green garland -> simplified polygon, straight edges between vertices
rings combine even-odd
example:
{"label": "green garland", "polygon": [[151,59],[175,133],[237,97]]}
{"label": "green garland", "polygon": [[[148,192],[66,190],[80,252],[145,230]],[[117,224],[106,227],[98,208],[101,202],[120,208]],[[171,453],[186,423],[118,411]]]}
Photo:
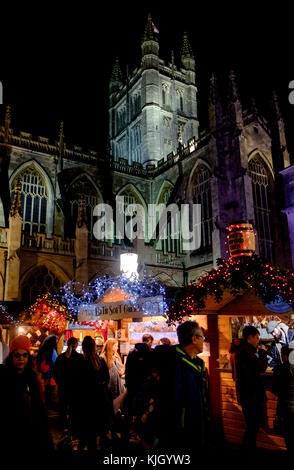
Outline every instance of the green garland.
{"label": "green garland", "polygon": [[225,290],[236,296],[240,295],[249,288],[253,288],[257,296],[261,297],[265,304],[281,299],[293,307],[294,305],[294,272],[285,270],[281,268],[272,266],[257,255],[249,257],[246,256],[235,259],[231,258],[227,260],[221,259],[216,260],[218,267],[212,270],[202,277],[196,282],[191,283],[187,288],[183,289],[169,306],[168,316],[170,324],[178,321],[182,321],[183,317],[196,313],[205,308],[205,300],[208,296],[212,296],[217,303],[222,300]]}

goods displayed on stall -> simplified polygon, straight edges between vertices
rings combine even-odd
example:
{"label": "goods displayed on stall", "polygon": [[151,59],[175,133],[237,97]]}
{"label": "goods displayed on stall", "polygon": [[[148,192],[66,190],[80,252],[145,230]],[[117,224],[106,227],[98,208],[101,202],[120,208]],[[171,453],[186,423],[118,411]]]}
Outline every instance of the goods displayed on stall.
{"label": "goods displayed on stall", "polygon": [[147,333],[151,334],[154,339],[153,342],[153,347],[159,344],[160,339],[164,337],[169,339],[172,345],[178,342],[177,338],[176,329],[176,325],[169,325],[165,322],[159,321],[145,321],[143,322],[133,322],[129,324],[130,341],[130,345],[134,345],[142,341],[142,335]]}

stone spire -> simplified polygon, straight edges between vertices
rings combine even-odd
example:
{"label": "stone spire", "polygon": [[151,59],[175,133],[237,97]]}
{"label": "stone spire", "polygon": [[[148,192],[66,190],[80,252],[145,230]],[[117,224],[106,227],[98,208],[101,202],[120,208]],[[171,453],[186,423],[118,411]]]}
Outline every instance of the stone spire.
{"label": "stone spire", "polygon": [[5,131],[4,142],[7,143],[8,141],[10,127],[11,121],[11,107],[7,105],[5,115],[5,121],[4,119],[5,125]]}
{"label": "stone spire", "polygon": [[188,36],[186,32],[184,32],[182,44],[181,53],[181,57],[185,57],[194,58],[193,52],[189,41]]}
{"label": "stone spire", "polygon": [[187,33],[185,32],[183,36],[182,46],[181,51],[181,60],[183,67],[187,70],[195,71],[195,61],[194,56],[188,37]]}
{"label": "stone spire", "polygon": [[151,15],[149,12],[145,29],[143,36],[142,42],[149,41],[156,41],[158,42],[156,35],[154,32],[153,22],[152,21]]}
{"label": "stone spire", "polygon": [[281,111],[279,102],[278,97],[276,91],[273,91],[272,96],[272,105],[274,113],[274,117],[276,122],[278,134],[278,138],[280,147],[280,151],[282,155],[283,162],[282,163],[285,169],[286,168],[290,166],[290,156],[287,147],[287,143],[285,131],[285,126]]}
{"label": "stone spire", "polygon": [[83,225],[87,225],[87,221],[86,206],[86,201],[84,196],[83,195],[80,199],[79,204],[77,221],[77,225],[79,228],[83,226]]}
{"label": "stone spire", "polygon": [[209,97],[208,110],[209,121],[211,130],[214,131],[217,129],[222,122],[223,116],[223,110],[221,98],[217,79],[214,73],[213,73],[210,79]]}
{"label": "stone spire", "polygon": [[110,93],[115,93],[120,89],[123,84],[123,81],[122,74],[119,62],[119,58],[117,57],[116,57],[112,71],[111,75],[110,84]]}
{"label": "stone spire", "polygon": [[242,107],[239,90],[237,83],[235,72],[232,69],[229,74],[229,83],[228,100],[228,104],[229,112],[238,127],[242,127],[243,123],[243,112]]}
{"label": "stone spire", "polygon": [[[76,226],[75,254],[76,258],[75,273],[75,279],[79,284],[80,286],[87,285],[88,281],[88,229],[87,225],[86,204],[85,197],[81,196],[79,203],[78,214]],[[80,289],[78,286],[78,291]]]}
{"label": "stone spire", "polygon": [[14,217],[17,215],[21,217],[22,217],[21,195],[21,182],[18,178],[16,185],[14,189],[14,196],[10,211],[10,217]]}
{"label": "stone spire", "polygon": [[21,246],[22,222],[21,197],[21,183],[19,179],[14,189],[14,196],[9,215],[9,227],[7,239],[7,244],[8,248],[7,255],[7,265],[5,289],[5,301],[14,301],[19,300],[19,282],[18,282],[20,275],[20,259],[19,254]]}
{"label": "stone spire", "polygon": [[141,45],[142,55],[142,64],[143,68],[154,68],[158,67],[159,45],[157,35],[154,31],[154,27],[151,16],[149,13],[148,17],[147,22],[143,36]]}
{"label": "stone spire", "polygon": [[282,119],[281,111],[279,102],[277,94],[278,93],[274,90],[272,93],[272,101],[276,119],[278,120]]}
{"label": "stone spire", "polygon": [[63,163],[64,145],[64,123],[62,120],[60,123],[59,134],[58,147],[59,151],[57,168],[57,172],[60,173],[63,169]]}

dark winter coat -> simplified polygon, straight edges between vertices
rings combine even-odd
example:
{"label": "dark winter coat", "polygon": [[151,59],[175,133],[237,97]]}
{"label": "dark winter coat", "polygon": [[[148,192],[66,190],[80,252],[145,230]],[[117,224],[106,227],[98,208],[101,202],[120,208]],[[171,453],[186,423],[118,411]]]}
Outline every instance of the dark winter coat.
{"label": "dark winter coat", "polygon": [[15,452],[24,459],[33,455],[41,455],[45,457],[50,454],[53,448],[51,439],[48,429],[47,417],[41,383],[36,373],[30,368],[26,368],[21,375],[12,367],[5,365],[0,365],[0,372],[1,433],[0,444],[2,449],[1,456],[7,455],[10,458],[9,452]]}
{"label": "dark winter coat", "polygon": [[83,361],[83,356],[74,350],[72,350],[71,354],[68,358],[65,353],[60,354],[57,358],[54,367],[54,377],[59,389],[60,389],[65,393],[70,394],[75,392],[75,388],[77,384],[77,376],[76,378],[77,369],[80,365],[80,361]]}
{"label": "dark winter coat", "polygon": [[109,373],[107,365],[104,359],[100,358],[100,367],[97,371],[88,359],[79,362],[76,375],[77,383],[72,407],[73,411],[74,430],[82,437],[88,434],[99,434],[108,430],[113,416],[113,411],[112,398],[108,388],[109,380]]}
{"label": "dark winter coat", "polygon": [[148,346],[144,343],[137,343],[134,349],[130,351],[127,357],[125,373],[126,387],[129,394],[135,393],[146,381],[150,377],[152,373],[153,359],[153,353]]}
{"label": "dark winter coat", "polygon": [[203,360],[197,357],[192,359],[180,346],[172,346],[166,353],[166,362],[164,367],[161,360],[162,367],[159,374],[160,390],[160,404],[159,409],[161,433],[161,438],[170,445],[173,443],[191,448],[197,443],[197,446],[201,448],[207,444],[210,428],[210,417],[206,376],[205,365]]}
{"label": "dark winter coat", "polygon": [[236,389],[238,400],[241,404],[251,402],[261,402],[266,401],[266,396],[262,378],[260,374],[266,370],[267,366],[267,353],[261,349],[256,356],[256,350],[252,345],[247,342],[244,342],[239,350],[235,354]]}
{"label": "dark winter coat", "polygon": [[294,365],[292,365],[288,362],[284,362],[282,366],[279,367],[275,370],[273,384],[273,390],[278,396],[278,400],[277,411],[278,415],[282,416],[287,416],[291,414],[294,416]]}

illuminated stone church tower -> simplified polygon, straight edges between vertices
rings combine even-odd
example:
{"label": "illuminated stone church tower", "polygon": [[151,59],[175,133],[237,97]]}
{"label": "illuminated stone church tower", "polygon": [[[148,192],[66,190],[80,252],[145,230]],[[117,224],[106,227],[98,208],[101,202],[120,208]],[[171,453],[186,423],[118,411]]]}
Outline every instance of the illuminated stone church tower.
{"label": "illuminated stone church tower", "polygon": [[110,88],[110,107],[109,111],[111,152],[117,162],[121,158],[127,159],[130,164],[137,162],[144,165],[157,162],[162,158],[173,152],[177,151],[179,141],[185,145],[192,138],[198,139],[197,99],[196,95],[197,91],[195,80],[195,62],[192,50],[186,33],[184,34],[181,52],[181,67],[177,67],[174,62],[174,56],[172,52],[171,62],[167,64],[159,57],[159,43],[150,14],[149,16],[141,44],[142,56],[140,67],[134,70],[132,74],[123,81],[118,59],[116,60],[111,77]]}

